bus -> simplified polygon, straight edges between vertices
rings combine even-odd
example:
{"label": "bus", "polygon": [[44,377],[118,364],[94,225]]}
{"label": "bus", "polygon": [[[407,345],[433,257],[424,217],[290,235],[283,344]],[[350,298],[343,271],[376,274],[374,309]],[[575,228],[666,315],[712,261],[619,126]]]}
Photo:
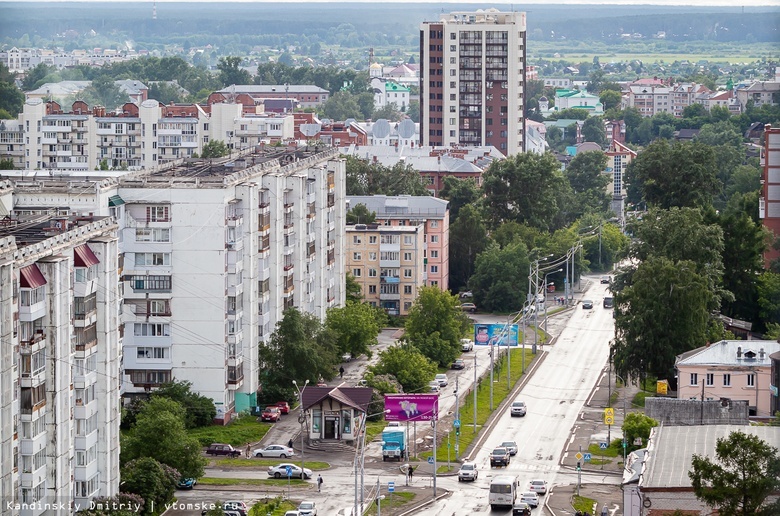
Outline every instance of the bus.
{"label": "bus", "polygon": [[489,491],[489,502],[492,510],[498,507],[513,507],[517,497],[517,488],[518,482],[517,477],[506,475],[496,477],[491,481]]}

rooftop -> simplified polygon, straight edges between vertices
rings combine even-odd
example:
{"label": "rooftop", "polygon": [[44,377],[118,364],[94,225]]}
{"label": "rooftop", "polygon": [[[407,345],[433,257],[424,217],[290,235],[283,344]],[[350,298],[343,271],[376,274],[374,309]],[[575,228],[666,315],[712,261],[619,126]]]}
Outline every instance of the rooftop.
{"label": "rooftop", "polygon": [[695,349],[677,356],[676,366],[696,366],[703,365],[712,366],[716,365],[729,366],[770,366],[769,355],[780,351],[780,345],[777,341],[765,340],[724,340],[713,344]]}
{"label": "rooftop", "polygon": [[373,195],[375,196],[347,196],[348,207],[353,207],[358,204],[363,204],[371,212],[375,212],[378,218],[382,219],[403,216],[417,216],[421,215],[432,218],[443,218],[447,211],[448,201],[430,196],[411,196],[407,195],[399,196]]}

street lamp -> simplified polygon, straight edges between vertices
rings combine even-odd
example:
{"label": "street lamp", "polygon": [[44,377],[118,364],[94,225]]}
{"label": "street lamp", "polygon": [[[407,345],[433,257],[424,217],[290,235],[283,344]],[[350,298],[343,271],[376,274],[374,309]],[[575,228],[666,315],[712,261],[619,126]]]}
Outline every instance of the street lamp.
{"label": "street lamp", "polygon": [[301,467],[302,471],[302,476],[304,476],[305,468],[304,439],[304,435],[305,431],[308,431],[308,425],[304,425],[307,421],[306,414],[303,408],[303,400],[302,395],[310,380],[306,379],[303,388],[299,388],[296,380],[291,381],[298,392],[300,413],[298,419],[298,421],[301,426],[301,459],[302,463]]}
{"label": "street lamp", "polygon": [[[562,268],[558,268],[557,270],[548,272],[544,275],[544,279],[543,288],[545,292],[545,297],[546,299],[547,285],[548,285],[547,281],[547,277],[551,274],[557,273],[562,271]],[[547,302],[545,302],[544,325],[544,329],[546,335],[547,333]]]}
{"label": "street lamp", "polygon": [[[624,379],[615,372],[615,377],[620,380],[623,384],[624,388],[623,397],[623,420],[625,424],[626,412],[626,395],[625,391],[626,383]],[[625,467],[626,455],[626,448],[627,446],[625,433],[623,431],[622,435],[623,455],[623,463]],[[609,431],[608,433],[608,441],[609,439]],[[610,402],[611,400],[611,394],[610,396]]]}
{"label": "street lamp", "polygon": [[[363,505],[364,501],[363,497],[364,483],[364,463],[365,441],[366,427],[367,419],[378,415],[387,414],[391,412],[390,408],[383,411],[368,415],[364,415],[358,440],[358,450],[359,454],[356,453],[354,469],[355,480],[354,499],[354,509],[353,514],[363,514]],[[358,469],[360,469],[360,484],[358,484]],[[358,486],[360,486],[360,495],[358,498]],[[360,507],[360,512],[358,512],[358,507]],[[358,499],[361,501],[358,503]]]}

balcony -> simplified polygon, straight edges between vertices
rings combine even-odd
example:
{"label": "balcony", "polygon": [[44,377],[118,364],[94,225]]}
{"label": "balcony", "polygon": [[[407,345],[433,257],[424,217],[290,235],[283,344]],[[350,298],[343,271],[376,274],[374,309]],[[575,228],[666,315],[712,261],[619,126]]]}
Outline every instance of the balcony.
{"label": "balcony", "polygon": [[235,227],[239,226],[243,224],[243,217],[239,215],[235,215],[235,216],[228,217],[226,223],[228,227]]}
{"label": "balcony", "polygon": [[228,379],[227,377],[228,385],[230,390],[235,390],[239,388],[243,383],[244,376],[243,367],[243,363],[236,366],[228,366]]}
{"label": "balcony", "polygon": [[44,334],[42,329],[36,331],[32,338],[20,340],[20,353],[24,355],[34,353],[45,347],[45,339],[46,335]]}
{"label": "balcony", "polygon": [[74,349],[77,352],[85,352],[89,351],[97,345],[97,339],[95,338],[82,343],[75,344]]}
{"label": "balcony", "polygon": [[384,293],[380,292],[379,297],[380,300],[382,301],[386,300],[391,301],[399,301],[400,299],[400,293]]}
{"label": "balcony", "polygon": [[74,326],[77,327],[84,328],[96,324],[97,318],[97,310],[93,310],[88,313],[84,314],[74,314]]}
{"label": "balcony", "polygon": [[384,259],[385,260],[380,260],[380,267],[383,268],[396,268],[394,269],[400,268],[400,263],[401,265],[400,259],[396,260],[392,260]]}
{"label": "balcony", "polygon": [[383,283],[400,283],[400,277],[394,276],[381,276],[380,278],[380,282]]}

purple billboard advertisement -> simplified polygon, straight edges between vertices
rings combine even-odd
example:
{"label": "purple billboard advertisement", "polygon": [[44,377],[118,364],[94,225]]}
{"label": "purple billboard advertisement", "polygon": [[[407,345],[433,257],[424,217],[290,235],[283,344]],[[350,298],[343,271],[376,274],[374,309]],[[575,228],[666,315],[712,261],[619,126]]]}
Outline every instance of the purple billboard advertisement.
{"label": "purple billboard advertisement", "polygon": [[518,324],[509,325],[499,324],[474,324],[474,340],[476,345],[518,346],[519,340]]}
{"label": "purple billboard advertisement", "polygon": [[438,413],[438,394],[393,394],[391,395],[385,395],[385,409],[390,411],[385,414],[385,421],[425,421],[434,419],[434,415]]}

